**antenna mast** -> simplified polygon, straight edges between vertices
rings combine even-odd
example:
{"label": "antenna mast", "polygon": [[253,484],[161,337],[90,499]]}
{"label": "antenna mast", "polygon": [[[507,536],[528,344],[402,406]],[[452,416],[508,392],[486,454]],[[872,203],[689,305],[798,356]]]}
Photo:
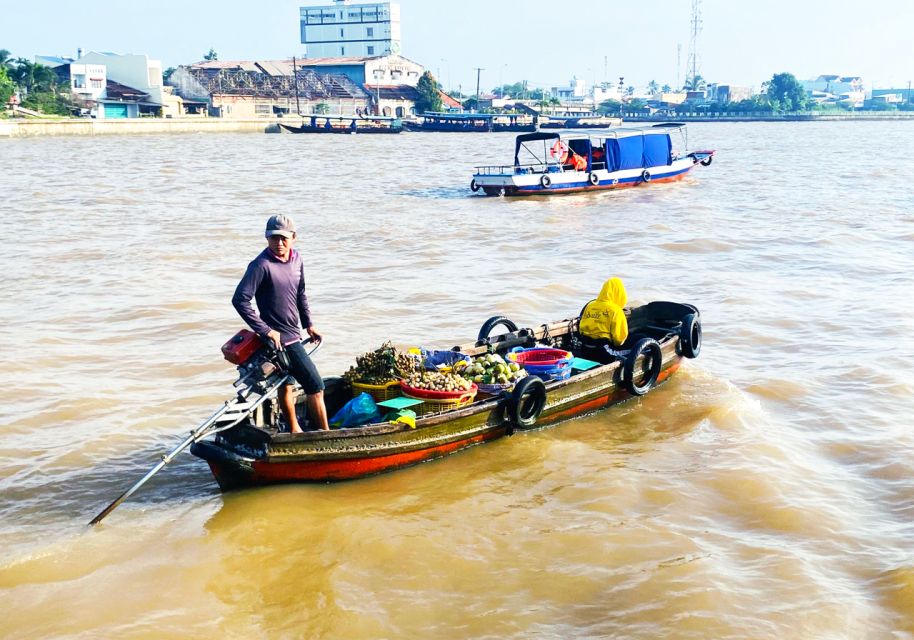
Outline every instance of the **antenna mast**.
{"label": "antenna mast", "polygon": [[698,75],[698,37],[701,31],[701,0],[692,0],[691,17],[691,27],[690,44],[688,66],[686,81],[692,90],[696,90],[695,84],[695,80]]}

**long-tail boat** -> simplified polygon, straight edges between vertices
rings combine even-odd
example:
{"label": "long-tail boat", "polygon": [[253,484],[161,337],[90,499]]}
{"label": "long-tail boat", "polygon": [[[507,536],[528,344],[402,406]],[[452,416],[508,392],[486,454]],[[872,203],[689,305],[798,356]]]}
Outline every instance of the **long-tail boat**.
{"label": "long-tail boat", "polygon": [[[352,428],[294,434],[280,431],[280,412],[275,396],[264,391],[277,388],[282,369],[275,366],[267,349],[261,348],[240,366],[239,398],[257,407],[228,428],[220,428],[214,439],[195,441],[190,452],[207,461],[219,485],[225,490],[256,485],[289,482],[325,482],[355,479],[428,461],[526,429],[543,427],[647,393],[678,370],[684,358],[697,357],[701,346],[700,312],[692,305],[658,301],[625,310],[631,331],[643,336],[624,359],[602,364],[587,361],[567,379],[543,381],[535,376],[524,378],[509,392],[478,399],[463,406],[417,417],[414,427],[403,422],[383,422]],[[454,346],[454,350],[471,356],[492,352],[503,354],[518,346],[546,345],[580,354],[579,317],[522,329],[501,315],[486,320],[476,341]],[[353,397],[349,383],[339,377],[326,378],[325,402],[330,416]],[[508,329],[504,334],[488,336],[497,327]],[[298,410],[307,421],[303,397]]]}

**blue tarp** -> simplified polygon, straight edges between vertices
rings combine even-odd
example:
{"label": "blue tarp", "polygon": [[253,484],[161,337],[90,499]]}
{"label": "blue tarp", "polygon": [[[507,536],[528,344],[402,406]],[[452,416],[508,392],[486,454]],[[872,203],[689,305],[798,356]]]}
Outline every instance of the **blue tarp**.
{"label": "blue tarp", "polygon": [[613,171],[625,169],[634,169],[643,167],[643,136],[638,135],[609,140],[609,144],[611,165]]}
{"label": "blue tarp", "polygon": [[645,167],[669,165],[671,161],[671,143],[669,135],[637,135],[607,140],[608,168],[612,171],[628,169],[637,169]]}
{"label": "blue tarp", "polygon": [[644,162],[643,167],[664,166],[671,164],[671,143],[670,136],[665,134],[661,135],[644,135],[644,151],[643,149]]}

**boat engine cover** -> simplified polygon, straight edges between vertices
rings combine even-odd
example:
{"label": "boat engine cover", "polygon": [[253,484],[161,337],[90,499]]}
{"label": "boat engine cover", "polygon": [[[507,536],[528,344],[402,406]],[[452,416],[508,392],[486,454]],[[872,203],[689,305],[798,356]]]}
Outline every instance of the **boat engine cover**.
{"label": "boat engine cover", "polygon": [[221,349],[225,359],[230,362],[237,365],[241,365],[248,361],[263,345],[258,335],[247,329],[242,329],[223,345]]}

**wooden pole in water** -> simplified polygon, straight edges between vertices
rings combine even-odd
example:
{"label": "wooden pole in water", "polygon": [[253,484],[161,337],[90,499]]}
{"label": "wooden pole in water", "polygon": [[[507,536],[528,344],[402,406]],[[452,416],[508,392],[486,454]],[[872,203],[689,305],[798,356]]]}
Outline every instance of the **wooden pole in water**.
{"label": "wooden pole in water", "polygon": [[299,92],[297,80],[297,76],[296,59],[294,55],[292,59],[293,65],[293,78],[295,93],[297,113],[299,117],[301,116],[299,98]]}

